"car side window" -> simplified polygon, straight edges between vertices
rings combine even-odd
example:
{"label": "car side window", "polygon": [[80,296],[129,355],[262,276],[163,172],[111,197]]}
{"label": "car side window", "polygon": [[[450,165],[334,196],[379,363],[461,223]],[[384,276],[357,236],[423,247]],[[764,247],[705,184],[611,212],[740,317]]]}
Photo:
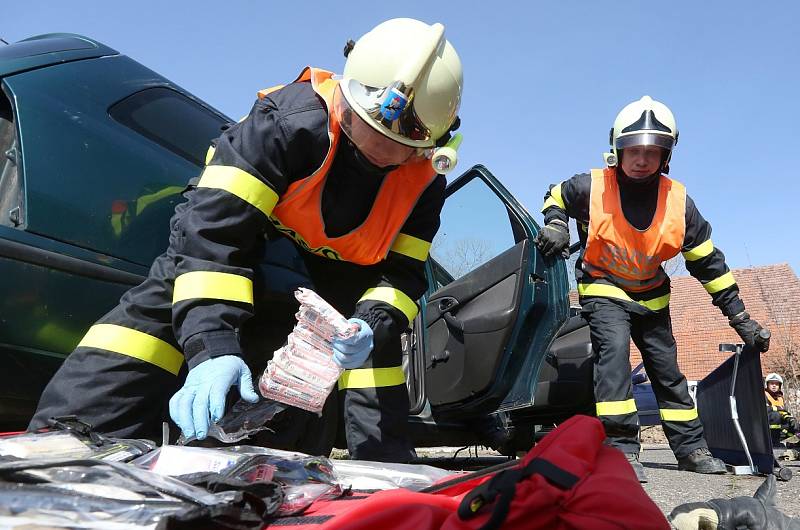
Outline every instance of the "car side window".
{"label": "car side window", "polygon": [[18,171],[19,157],[17,146],[17,136],[13,113],[10,102],[4,93],[0,90],[0,225],[16,227],[22,223],[22,186]]}
{"label": "car side window", "polygon": [[109,114],[117,121],[198,166],[203,166],[206,152],[209,144],[209,138],[215,138],[220,135],[221,118],[206,108],[180,93],[165,87],[156,87],[137,92],[116,103],[109,108]]}
{"label": "car side window", "polygon": [[439,288],[461,277],[514,246],[520,238],[521,231],[515,218],[510,215],[505,204],[482,178],[473,178],[447,197],[440,217],[441,226],[432,244],[430,255],[435,289]]}

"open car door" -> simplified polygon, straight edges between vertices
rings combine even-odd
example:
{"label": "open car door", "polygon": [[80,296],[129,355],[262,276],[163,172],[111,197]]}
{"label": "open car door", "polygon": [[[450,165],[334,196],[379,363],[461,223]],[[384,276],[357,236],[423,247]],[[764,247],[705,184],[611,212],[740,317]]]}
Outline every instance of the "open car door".
{"label": "open car door", "polygon": [[536,315],[545,312],[550,298],[547,283],[548,271],[531,241],[539,229],[528,213],[498,181],[483,166],[476,166],[448,186],[441,227],[431,247],[428,275],[432,284],[428,293],[421,301],[421,311],[415,326],[414,362],[411,371],[415,373],[416,392],[412,388],[412,415],[427,401],[434,414],[459,416],[496,410],[514,385],[523,366],[528,367],[530,346],[541,333],[554,327],[551,317],[543,320],[547,330],[541,330]]}

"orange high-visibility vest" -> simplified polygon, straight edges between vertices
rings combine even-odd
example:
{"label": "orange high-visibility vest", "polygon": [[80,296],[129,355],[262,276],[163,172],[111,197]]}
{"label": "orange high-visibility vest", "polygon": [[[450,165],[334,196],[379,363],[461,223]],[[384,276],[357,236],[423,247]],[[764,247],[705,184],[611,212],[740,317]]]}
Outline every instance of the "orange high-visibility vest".
{"label": "orange high-visibility vest", "polygon": [[777,398],[773,398],[770,393],[765,390],[765,395],[773,411],[777,411],[784,410],[785,406],[784,403],[784,399],[782,395],[778,396]]}
{"label": "orange high-visibility vest", "polygon": [[[322,212],[322,193],[342,133],[338,119],[332,109],[334,94],[339,80],[332,79],[333,73],[307,66],[295,82],[310,81],[314,90],[324,101],[328,110],[328,134],[330,142],[328,151],[321,166],[308,177],[292,183],[281,197],[272,212],[270,219],[277,229],[294,240],[307,251],[332,259],[342,260],[363,265],[374,264],[384,259],[421,195],[437,175],[427,159],[400,166],[385,176],[369,215],[363,223],[348,233],[337,237],[330,237],[325,234]],[[278,86],[258,92],[260,98],[282,87]]]}
{"label": "orange high-visibility vest", "polygon": [[650,226],[644,230],[639,230],[629,223],[623,212],[615,167],[603,170],[592,170],[588,236],[583,261],[583,269],[592,277],[608,279],[628,292],[642,292],[658,287],[666,280],[666,275],[660,267],[663,262],[677,255],[681,250],[685,235],[685,213],[686,195],[685,186],[661,174],[659,184],[659,193],[656,210]]}

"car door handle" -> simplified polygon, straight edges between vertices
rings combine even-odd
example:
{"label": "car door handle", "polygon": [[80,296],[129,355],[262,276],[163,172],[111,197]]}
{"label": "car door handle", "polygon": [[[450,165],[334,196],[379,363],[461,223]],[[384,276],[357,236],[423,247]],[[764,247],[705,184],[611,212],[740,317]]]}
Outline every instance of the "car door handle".
{"label": "car door handle", "polygon": [[442,317],[445,321],[448,327],[452,328],[460,332],[460,333],[464,333],[464,325],[462,321],[453,315],[450,311],[447,311],[442,314]]}

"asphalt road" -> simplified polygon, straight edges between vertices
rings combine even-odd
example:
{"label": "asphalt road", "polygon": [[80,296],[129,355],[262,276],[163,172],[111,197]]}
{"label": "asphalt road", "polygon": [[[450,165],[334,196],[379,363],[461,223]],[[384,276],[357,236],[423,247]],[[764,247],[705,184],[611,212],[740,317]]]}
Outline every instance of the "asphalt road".
{"label": "asphalt road", "polygon": [[[698,502],[716,498],[730,498],[740,496],[751,496],[762,483],[766,477],[727,474],[723,475],[704,475],[678,470],[676,460],[666,444],[645,444],[641,459],[650,481],[642,486],[666,516],[678,505],[689,502]],[[452,470],[476,470],[507,461],[507,459],[490,450],[464,449],[454,458],[455,448],[434,448],[418,449],[419,458],[416,463],[422,463]],[[778,481],[778,492],[775,505],[788,516],[800,517],[800,461],[781,462],[786,467],[792,470],[794,478],[787,482]]]}

